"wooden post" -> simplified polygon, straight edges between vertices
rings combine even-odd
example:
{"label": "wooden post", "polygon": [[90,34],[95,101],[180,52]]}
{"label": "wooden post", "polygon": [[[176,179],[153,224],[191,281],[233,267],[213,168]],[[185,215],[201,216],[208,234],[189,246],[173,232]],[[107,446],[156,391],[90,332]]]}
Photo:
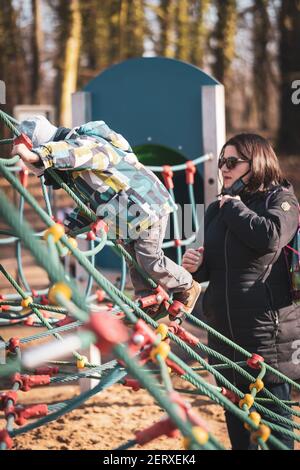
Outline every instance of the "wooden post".
{"label": "wooden post", "polygon": [[203,86],[202,89],[202,120],[203,126],[202,130],[203,140],[203,149],[204,153],[212,153],[213,158],[204,163],[204,200],[206,209],[211,202],[216,201],[216,195],[221,191],[221,185],[218,179],[218,171],[217,162],[220,151],[225,142],[226,137],[225,122],[225,107],[224,86],[220,84],[221,85]]}

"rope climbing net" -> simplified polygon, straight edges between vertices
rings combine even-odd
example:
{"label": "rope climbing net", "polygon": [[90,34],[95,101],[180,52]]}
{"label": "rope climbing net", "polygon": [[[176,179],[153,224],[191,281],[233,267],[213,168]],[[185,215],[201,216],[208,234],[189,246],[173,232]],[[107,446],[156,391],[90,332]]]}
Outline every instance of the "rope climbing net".
{"label": "rope climbing net", "polygon": [[[12,337],[1,346],[7,360],[0,367],[0,377],[9,377],[11,387],[0,395],[0,407],[6,419],[6,427],[0,431],[0,450],[13,447],[13,438],[57,419],[80,405],[91,397],[116,383],[120,383],[135,390],[144,387],[167,414],[159,421],[145,429],[137,431],[132,439],[118,448],[127,449],[138,444],[143,445],[162,435],[177,436],[179,432],[184,438],[184,448],[193,449],[221,450],[223,446],[212,434],[200,415],[193,410],[183,394],[204,395],[231,413],[242,422],[251,435],[251,440],[263,449],[287,449],[278,436],[285,434],[300,442],[300,424],[283,416],[280,411],[288,412],[292,416],[299,417],[298,402],[280,400],[264,387],[263,378],[268,371],[274,374],[283,382],[290,384],[299,392],[300,386],[266,363],[261,356],[248,352],[191,314],[184,312],[183,305],[175,301],[141,269],[124,247],[107,239],[107,227],[61,179],[54,170],[48,170],[57,184],[69,194],[79,208],[91,221],[90,225],[72,238],[66,236],[62,225],[54,220],[48,192],[42,177],[41,184],[47,210],[43,210],[27,189],[27,170],[17,165],[20,158],[0,159],[0,173],[21,197],[18,210],[0,189],[0,215],[11,230],[2,232],[1,245],[16,243],[18,281],[1,265],[1,272],[15,290],[15,294],[2,295],[0,299],[0,325],[24,324],[44,327],[45,331],[22,338]],[[97,385],[75,397],[60,403],[25,406],[18,405],[18,391],[28,391],[35,386],[46,386],[75,381],[81,378],[97,379]],[[162,171],[166,186],[174,198],[172,172],[185,170],[195,229],[199,229],[193,186],[196,166],[212,156],[207,155],[192,162],[174,167],[149,167],[155,171]],[[122,259],[122,273],[120,285],[114,285],[95,266],[95,255],[109,244]],[[21,245],[25,246],[49,277],[51,287],[39,291],[32,289],[23,272]],[[126,261],[132,263],[153,289],[153,295],[134,301],[125,293]],[[183,318],[208,333],[244,358],[236,363],[200,341],[200,335],[191,334],[182,324]],[[79,263],[89,276],[84,295],[78,281],[63,268],[62,257],[71,256]],[[101,365],[92,363],[79,352],[94,344],[103,353],[112,352],[115,359]],[[146,306],[163,302],[169,315],[170,324],[158,323],[144,312]],[[35,233],[24,218],[24,202],[28,203],[47,228],[40,233]],[[178,235],[178,222],[173,214],[175,240],[164,246],[176,246],[177,262],[181,261],[182,246],[189,244],[195,238],[181,241]],[[231,370],[249,384],[249,392],[245,394],[222,374],[222,370]],[[1,110],[0,117],[18,139],[23,139],[15,126],[17,122]],[[180,389],[173,386],[173,374],[189,383],[194,388]],[[193,361],[193,367],[170,350],[173,343]],[[90,245],[89,250],[84,252],[78,248],[75,237],[88,238]],[[220,386],[213,385],[202,378],[202,371],[210,373]],[[54,339],[40,345],[24,348],[22,346],[47,337]],[[64,362],[56,360],[69,353],[73,360]],[[278,413],[267,408],[271,403],[277,406]],[[211,359],[211,364],[204,359],[203,354]],[[12,142],[8,138],[0,143]],[[20,179],[14,175],[19,171]]]}

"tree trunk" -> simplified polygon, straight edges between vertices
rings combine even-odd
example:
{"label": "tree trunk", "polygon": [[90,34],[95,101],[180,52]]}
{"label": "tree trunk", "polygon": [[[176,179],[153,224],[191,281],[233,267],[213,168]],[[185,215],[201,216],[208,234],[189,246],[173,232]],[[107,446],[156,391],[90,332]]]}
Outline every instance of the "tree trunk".
{"label": "tree trunk", "polygon": [[78,86],[82,87],[85,83],[111,64],[112,60],[110,56],[111,44],[112,38],[110,34],[110,23],[112,20],[110,12],[112,3],[111,0],[81,0],[82,32],[82,49],[81,47],[82,62],[79,73]]}
{"label": "tree trunk", "polygon": [[191,62],[199,67],[203,67],[204,61],[205,53],[207,49],[207,45],[208,31],[206,26],[205,17],[211,2],[211,0],[193,0],[193,7],[194,8],[193,15],[193,22],[191,26]]}
{"label": "tree trunk", "polygon": [[58,116],[59,124],[66,127],[70,127],[72,124],[71,99],[71,94],[76,91],[81,41],[81,17],[79,0],[72,0],[72,2],[67,2],[60,0],[59,12],[61,27],[61,33],[60,44],[62,52],[61,59],[59,63],[59,87],[60,91],[59,95]]}
{"label": "tree trunk", "polygon": [[270,97],[268,84],[270,84],[269,75],[270,61],[267,47],[268,47],[269,40],[270,24],[268,10],[269,4],[269,0],[255,0],[253,39],[253,48],[254,52],[253,71],[254,97],[257,109],[258,125],[261,130],[267,130],[269,126],[268,112],[269,110],[269,101]]}
{"label": "tree trunk", "polygon": [[[213,71],[215,78],[223,84],[227,90],[227,93],[230,94],[231,71],[231,67],[235,54],[235,40],[237,29],[237,4],[236,0],[215,0],[216,2],[218,17],[214,38],[216,43],[214,49],[215,60],[213,66]],[[226,120],[228,129],[232,129],[230,106],[226,105]]]}
{"label": "tree trunk", "polygon": [[214,48],[214,53],[215,59],[213,67],[214,75],[225,87],[229,80],[231,69],[231,65],[235,55],[235,39],[237,28],[237,7],[236,0],[216,0],[216,3],[218,16],[214,38],[215,38],[216,44]]}
{"label": "tree trunk", "polygon": [[288,1],[282,0],[281,8],[279,18],[280,41],[279,56],[279,61],[281,78],[280,93],[280,124],[278,138],[279,149],[283,152],[293,154],[300,152],[300,134],[299,130],[300,116],[300,105],[292,98],[296,91],[292,87],[294,81],[300,80],[300,4],[299,0],[290,0]]}
{"label": "tree trunk", "polygon": [[190,43],[190,29],[189,0],[179,0],[177,6],[177,11],[176,24],[177,28],[176,47],[176,58],[185,61],[190,61],[190,54],[191,50]]}
{"label": "tree trunk", "polygon": [[145,19],[144,0],[121,0],[120,13],[120,50],[119,59],[122,60],[134,57],[138,57],[143,55],[146,26]]}
{"label": "tree trunk", "polygon": [[174,0],[161,0],[159,9],[158,10],[158,20],[160,28],[159,40],[156,49],[157,54],[161,56],[172,58],[174,57],[175,30],[175,23],[176,1]]}
{"label": "tree trunk", "polygon": [[41,63],[41,53],[43,46],[43,34],[41,24],[41,19],[40,0],[32,0],[32,15],[33,21],[31,41],[32,62],[31,85],[31,95],[32,103],[40,104],[42,97],[41,82],[42,84]]}
{"label": "tree trunk", "polygon": [[13,2],[6,0],[2,5],[0,11],[0,68],[1,74],[0,79],[4,81],[6,85],[7,101],[10,110],[11,112],[14,105],[26,102],[27,88],[26,90],[27,78],[25,57],[25,53],[22,47],[22,42],[20,30],[18,23],[18,14],[13,6]]}

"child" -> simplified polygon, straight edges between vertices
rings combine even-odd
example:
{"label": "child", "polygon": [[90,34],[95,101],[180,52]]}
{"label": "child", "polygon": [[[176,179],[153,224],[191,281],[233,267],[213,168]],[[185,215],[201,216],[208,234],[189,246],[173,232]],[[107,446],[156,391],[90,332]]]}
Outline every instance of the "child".
{"label": "child", "polygon": [[[183,303],[186,311],[191,313],[202,288],[183,267],[178,265],[164,255],[162,247],[169,215],[176,207],[167,190],[154,173],[143,166],[138,160],[127,141],[119,134],[113,131],[102,121],[94,121],[73,129],[54,127],[44,116],[36,116],[22,122],[19,127],[19,131],[25,134],[31,139],[33,146],[32,152],[23,144],[14,145],[11,155],[18,155],[37,176],[45,175],[48,184],[54,184],[47,172],[48,167],[57,170],[73,191],[101,218],[106,222],[110,229],[110,236],[126,244],[126,249],[136,260],[140,267],[162,287],[173,294],[173,299]],[[151,288],[134,267],[130,264],[130,274],[136,296],[141,297],[151,294]],[[69,233],[85,226],[91,222],[76,208],[66,219],[64,223]],[[149,307],[146,312],[154,318],[161,313],[162,304]]]}

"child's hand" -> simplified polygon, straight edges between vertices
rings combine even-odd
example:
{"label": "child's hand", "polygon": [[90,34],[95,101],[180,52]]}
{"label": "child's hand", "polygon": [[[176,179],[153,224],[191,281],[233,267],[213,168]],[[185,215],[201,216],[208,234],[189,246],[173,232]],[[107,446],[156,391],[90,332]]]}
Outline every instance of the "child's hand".
{"label": "child's hand", "polygon": [[27,148],[25,144],[16,144],[18,145],[14,145],[11,154],[12,156],[19,155],[22,160],[26,163],[35,163],[39,162],[40,159],[38,155]]}
{"label": "child's hand", "polygon": [[202,264],[203,260],[203,255],[204,249],[205,248],[201,247],[197,250],[191,249],[189,249],[184,253],[183,258],[182,265],[185,269],[191,273],[195,273],[199,268]]}

